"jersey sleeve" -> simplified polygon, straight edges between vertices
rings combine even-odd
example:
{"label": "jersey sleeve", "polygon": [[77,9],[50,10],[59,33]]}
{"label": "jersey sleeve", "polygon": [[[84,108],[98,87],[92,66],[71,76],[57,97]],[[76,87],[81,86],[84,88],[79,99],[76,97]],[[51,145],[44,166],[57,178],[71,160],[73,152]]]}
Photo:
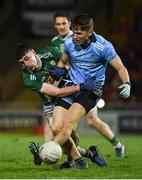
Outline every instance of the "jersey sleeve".
{"label": "jersey sleeve", "polygon": [[117,54],[113,46],[109,41],[105,47],[104,46],[103,55],[104,59],[107,59],[105,60],[110,61],[114,59],[117,55]]}

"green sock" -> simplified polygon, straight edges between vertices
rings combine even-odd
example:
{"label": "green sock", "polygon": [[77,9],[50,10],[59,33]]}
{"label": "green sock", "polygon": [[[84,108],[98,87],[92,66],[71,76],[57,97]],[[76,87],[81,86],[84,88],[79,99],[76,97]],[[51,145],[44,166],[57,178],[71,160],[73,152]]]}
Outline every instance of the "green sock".
{"label": "green sock", "polygon": [[115,135],[111,141],[110,139],[111,144],[114,146],[116,146],[118,144],[119,140]]}

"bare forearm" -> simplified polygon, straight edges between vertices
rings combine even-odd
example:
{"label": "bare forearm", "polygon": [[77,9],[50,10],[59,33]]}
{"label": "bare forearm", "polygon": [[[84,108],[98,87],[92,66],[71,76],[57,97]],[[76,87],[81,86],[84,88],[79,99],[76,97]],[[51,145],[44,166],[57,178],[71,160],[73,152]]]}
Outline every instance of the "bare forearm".
{"label": "bare forearm", "polygon": [[110,63],[112,67],[116,70],[120,78],[123,83],[131,81],[130,80],[129,75],[127,70],[123,64],[119,56],[117,56],[117,57],[113,59]]}
{"label": "bare forearm", "polygon": [[50,84],[44,83],[43,84],[43,85],[40,91],[41,92],[50,96],[56,96],[60,97],[69,95],[80,91],[80,86],[78,85],[68,87],[60,88],[54,86]]}
{"label": "bare forearm", "polygon": [[80,90],[80,86],[78,85],[76,85],[74,86],[62,88],[58,88],[58,93],[57,91],[56,96],[59,96],[60,97],[69,95],[73,93],[79,92]]}
{"label": "bare forearm", "polygon": [[131,81],[130,80],[129,75],[127,69],[125,67],[121,68],[118,72],[119,76],[123,83]]}

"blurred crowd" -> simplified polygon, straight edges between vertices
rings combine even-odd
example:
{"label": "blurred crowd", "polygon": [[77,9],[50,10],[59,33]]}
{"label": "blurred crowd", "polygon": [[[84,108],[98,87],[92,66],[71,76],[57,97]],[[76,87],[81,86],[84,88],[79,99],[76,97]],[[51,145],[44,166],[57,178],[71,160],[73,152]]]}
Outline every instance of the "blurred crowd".
{"label": "blurred crowd", "polygon": [[105,92],[104,97],[108,102],[114,102],[114,101],[122,104],[123,103],[129,103],[127,102],[134,103],[140,103],[142,102],[142,98],[141,94],[142,90],[142,42],[142,0],[135,12],[135,15],[133,19],[133,22],[128,22],[127,18],[125,16],[121,16],[114,22],[108,27],[107,32],[108,39],[110,39],[116,47],[118,53],[129,72],[131,80],[132,87],[131,96],[128,100],[123,100],[118,98],[116,89],[119,84],[121,83],[119,80],[117,75],[114,75],[114,73],[110,68],[107,73],[109,74],[108,77],[106,84]]}

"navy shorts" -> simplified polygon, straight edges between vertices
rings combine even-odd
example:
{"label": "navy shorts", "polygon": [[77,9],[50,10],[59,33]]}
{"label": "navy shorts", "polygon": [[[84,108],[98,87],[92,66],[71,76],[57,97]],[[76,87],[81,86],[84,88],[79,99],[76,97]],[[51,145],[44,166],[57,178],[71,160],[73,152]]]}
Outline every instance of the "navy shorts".
{"label": "navy shorts", "polygon": [[83,92],[79,92],[74,94],[73,95],[62,98],[58,98],[57,102],[56,102],[55,106],[60,106],[66,108],[64,109],[69,109],[72,104],[74,103],[78,103],[84,107],[86,111],[86,114],[93,108],[95,107],[97,103],[100,98],[100,97],[96,95],[93,91],[81,91]]}

